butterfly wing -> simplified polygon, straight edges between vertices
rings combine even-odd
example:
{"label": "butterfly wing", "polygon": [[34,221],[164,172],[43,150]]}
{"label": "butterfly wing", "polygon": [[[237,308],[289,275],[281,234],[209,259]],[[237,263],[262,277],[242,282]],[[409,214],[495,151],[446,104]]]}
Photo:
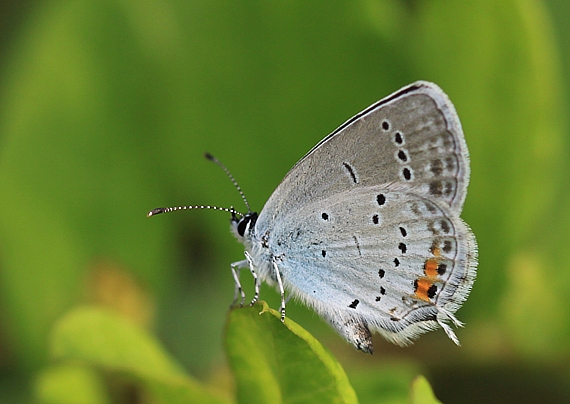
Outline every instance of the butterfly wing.
{"label": "butterfly wing", "polygon": [[267,202],[260,217],[261,225],[266,226],[277,217],[294,211],[308,201],[323,199],[357,187],[398,182],[414,185],[417,193],[440,201],[459,213],[462,209],[469,177],[468,153],[460,123],[454,108],[448,98],[437,85],[426,82],[417,82],[400,90],[376,103],[347,121],[308,152],[289,172]]}
{"label": "butterfly wing", "polygon": [[453,106],[444,93],[433,83],[417,82],[387,97],[350,119],[318,144],[292,168],[267,202],[256,222],[252,245],[259,248],[252,253],[257,264],[266,269],[268,259],[276,259],[286,288],[311,306],[359,349],[372,351],[369,328],[378,331],[393,342],[405,344],[422,332],[440,325],[457,342],[446,320],[458,323],[453,314],[467,297],[475,277],[476,245],[472,233],[459,217],[465,197],[469,176],[468,153],[460,124]]}
{"label": "butterfly wing", "polygon": [[[409,188],[393,185],[389,187],[373,186],[344,192],[320,202],[306,205],[277,224],[267,246],[278,258],[278,263],[286,289],[312,307],[353,343],[355,328],[360,331],[368,329],[379,331],[385,338],[404,346],[421,333],[441,325],[449,331],[445,324],[447,320],[455,320],[453,315],[467,297],[475,278],[476,248],[474,237],[466,225],[447,207],[415,193]],[[450,336],[456,340],[452,330]]]}

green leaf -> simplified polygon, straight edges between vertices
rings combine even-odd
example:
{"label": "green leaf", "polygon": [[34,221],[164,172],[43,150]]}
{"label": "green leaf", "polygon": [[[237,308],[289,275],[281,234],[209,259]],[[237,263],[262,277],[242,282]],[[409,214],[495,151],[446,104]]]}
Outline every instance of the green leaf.
{"label": "green leaf", "polygon": [[229,314],[226,333],[226,348],[230,364],[237,378],[237,398],[240,403],[357,403],[357,397],[343,369],[333,356],[313,337],[305,330],[288,318],[282,323],[278,312],[269,308],[265,302],[259,302],[253,306],[234,310]]}
{"label": "green leaf", "polygon": [[364,361],[348,370],[351,383],[357,394],[360,402],[368,404],[409,404],[410,400],[410,386],[411,382],[422,370],[421,365],[415,361],[399,359],[395,360],[381,351],[377,353],[381,360],[371,361],[369,357],[356,353],[364,358]]}
{"label": "green leaf", "polygon": [[108,311],[97,308],[83,307],[74,310],[65,316],[56,324],[52,336],[50,350],[53,357],[60,360],[77,361],[106,370],[117,371],[132,377],[151,392],[158,403],[223,403],[227,401],[213,395],[184,373],[180,367],[164,351],[157,341],[144,331],[120,317]]}
{"label": "green leaf", "polygon": [[421,376],[417,376],[412,383],[411,389],[410,400],[410,404],[436,404],[441,403],[435,396],[431,387],[429,383],[425,377]]}
{"label": "green leaf", "polygon": [[64,364],[51,367],[42,372],[36,381],[35,386],[38,402],[45,404],[57,403],[60,404],[107,404],[111,403],[111,399],[107,396],[106,388],[100,374],[91,368],[76,364]]}

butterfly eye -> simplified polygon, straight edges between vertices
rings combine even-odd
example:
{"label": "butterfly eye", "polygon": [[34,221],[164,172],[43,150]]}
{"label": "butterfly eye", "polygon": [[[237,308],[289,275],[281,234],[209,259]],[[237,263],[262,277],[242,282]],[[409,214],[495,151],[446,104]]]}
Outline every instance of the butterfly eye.
{"label": "butterfly eye", "polygon": [[254,225],[257,219],[257,213],[253,212],[245,215],[239,222],[237,228],[238,234],[243,237],[247,229]]}
{"label": "butterfly eye", "polygon": [[243,218],[238,224],[237,230],[239,235],[243,237],[244,233],[245,235],[245,231],[248,221],[249,221],[247,218]]}

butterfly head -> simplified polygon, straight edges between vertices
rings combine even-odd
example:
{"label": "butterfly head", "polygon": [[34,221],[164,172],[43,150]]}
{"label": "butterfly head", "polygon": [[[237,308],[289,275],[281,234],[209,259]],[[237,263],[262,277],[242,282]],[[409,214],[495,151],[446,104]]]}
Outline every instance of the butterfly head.
{"label": "butterfly head", "polygon": [[236,237],[242,243],[246,238],[250,238],[258,216],[257,212],[249,212],[244,215],[238,216],[237,212],[232,212],[232,216],[230,220],[231,227],[232,231]]}

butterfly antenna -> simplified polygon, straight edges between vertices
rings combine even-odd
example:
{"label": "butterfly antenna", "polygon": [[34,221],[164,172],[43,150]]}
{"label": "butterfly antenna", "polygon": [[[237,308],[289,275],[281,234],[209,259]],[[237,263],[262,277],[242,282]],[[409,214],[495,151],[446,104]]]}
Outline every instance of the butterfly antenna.
{"label": "butterfly antenna", "polygon": [[179,206],[163,208],[156,208],[152,210],[147,213],[147,217],[149,217],[164,213],[181,210],[202,209],[209,209],[223,211],[231,213],[234,218],[236,214],[244,218],[244,215],[233,208],[234,207],[228,208],[205,205],[188,205],[186,206]]}
{"label": "butterfly antenna", "polygon": [[247,208],[248,212],[251,212],[250,206],[241,188],[231,173],[223,163],[222,163],[215,157],[209,153],[205,153],[205,157],[209,160],[217,164],[218,166],[222,168],[222,169],[229,178],[238,191],[244,202]]}

